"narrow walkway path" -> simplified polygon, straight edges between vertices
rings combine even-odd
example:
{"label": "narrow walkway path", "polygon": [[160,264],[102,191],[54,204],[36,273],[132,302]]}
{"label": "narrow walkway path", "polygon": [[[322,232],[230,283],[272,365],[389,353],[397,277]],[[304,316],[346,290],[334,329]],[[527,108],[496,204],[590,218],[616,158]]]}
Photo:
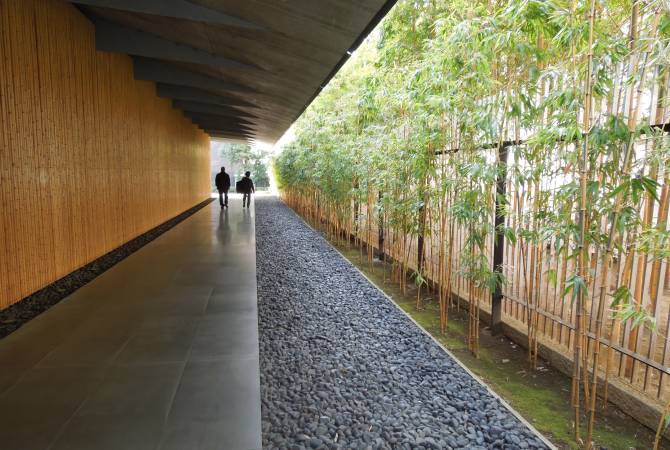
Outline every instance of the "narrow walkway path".
{"label": "narrow walkway path", "polygon": [[257,256],[263,435],[263,447],[285,449],[321,448],[364,449],[503,449],[546,448],[536,435],[424,334],[313,230],[305,225],[291,210],[274,198],[264,198],[256,201]]}
{"label": "narrow walkway path", "polygon": [[241,208],[241,199],[232,199],[230,210],[222,212],[215,201],[135,253],[0,342],[0,448],[28,450],[157,450],[253,450],[261,447],[260,399],[256,293],[254,213]]}

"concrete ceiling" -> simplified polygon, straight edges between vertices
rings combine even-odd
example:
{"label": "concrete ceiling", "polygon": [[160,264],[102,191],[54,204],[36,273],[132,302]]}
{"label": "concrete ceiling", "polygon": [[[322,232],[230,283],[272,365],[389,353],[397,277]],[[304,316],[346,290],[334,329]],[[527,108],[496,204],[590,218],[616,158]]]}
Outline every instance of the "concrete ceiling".
{"label": "concrete ceiling", "polygon": [[72,0],[96,25],[96,45],[99,50],[125,53],[133,57],[136,79],[156,81],[158,95],[173,99],[173,105],[213,137],[275,142],[316,96],[360,43],[394,4],[396,0]]}

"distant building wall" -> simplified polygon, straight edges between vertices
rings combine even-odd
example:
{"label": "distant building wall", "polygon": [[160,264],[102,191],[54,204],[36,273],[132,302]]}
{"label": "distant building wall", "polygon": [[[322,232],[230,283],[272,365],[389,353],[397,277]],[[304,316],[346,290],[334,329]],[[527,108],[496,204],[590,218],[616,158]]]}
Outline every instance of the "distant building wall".
{"label": "distant building wall", "polygon": [[95,51],[94,26],[70,3],[60,0],[0,0],[0,310],[207,198],[210,191],[209,137],[170,105],[170,101],[156,96],[153,82],[134,81],[131,59],[124,55]]}

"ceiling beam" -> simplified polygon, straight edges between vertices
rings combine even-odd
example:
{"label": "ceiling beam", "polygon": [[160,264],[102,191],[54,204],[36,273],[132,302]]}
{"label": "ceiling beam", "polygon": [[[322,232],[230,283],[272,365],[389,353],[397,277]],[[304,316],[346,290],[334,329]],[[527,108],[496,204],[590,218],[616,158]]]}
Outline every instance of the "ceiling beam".
{"label": "ceiling beam", "polygon": [[232,132],[224,130],[212,129],[207,128],[203,130],[211,136],[222,136],[233,137],[246,138],[250,139],[254,137],[253,135],[245,133],[240,133]]}
{"label": "ceiling beam", "polygon": [[94,17],[92,20],[95,25],[96,49],[104,51],[125,53],[130,55],[164,59],[212,66],[230,69],[254,69],[254,67],[246,64],[171,41],[156,35],[137,30]]}
{"label": "ceiling beam", "polygon": [[237,84],[228,82],[184,69],[170,63],[146,58],[134,58],[134,79],[151,81],[181,86],[186,86],[198,88],[210,89],[218,91],[241,92],[254,92],[250,88]]}
{"label": "ceiling beam", "polygon": [[234,136],[230,136],[213,134],[209,134],[210,138],[213,139],[226,141],[231,142],[244,142],[249,143],[253,142],[253,138],[240,137]]}
{"label": "ceiling beam", "polygon": [[243,19],[222,13],[196,4],[186,0],[69,0],[73,3],[83,5],[92,6],[153,15],[165,17],[169,17],[194,21],[217,25],[223,25],[241,28],[262,30],[264,28]]}
{"label": "ceiling beam", "polygon": [[237,123],[233,123],[219,120],[202,118],[198,118],[190,117],[186,115],[193,123],[198,125],[204,128],[208,128],[225,130],[230,131],[242,131],[252,133],[256,133],[249,125]]}
{"label": "ceiling beam", "polygon": [[208,91],[192,87],[169,84],[161,83],[156,83],[157,94],[162,97],[179,100],[192,101],[209,104],[236,107],[259,108],[257,106],[243,100],[213,93]]}
{"label": "ceiling beam", "polygon": [[204,113],[224,116],[248,118],[253,119],[258,119],[258,117],[250,113],[225,106],[223,106],[207,103],[203,103],[191,101],[173,100],[173,107],[186,111],[197,113]]}
{"label": "ceiling beam", "polygon": [[187,111],[184,111],[184,115],[196,121],[212,121],[215,123],[224,123],[245,126],[250,126],[255,125],[249,121],[242,118],[203,113]]}
{"label": "ceiling beam", "polygon": [[242,135],[251,137],[255,135],[255,133],[249,130],[243,129],[236,129],[234,128],[217,126],[216,124],[195,124],[204,130],[215,130],[218,132],[225,133]]}
{"label": "ceiling beam", "polygon": [[197,126],[204,130],[215,130],[222,133],[224,132],[226,133],[243,135],[248,136],[254,136],[255,134],[254,132],[246,129],[233,128],[229,127],[218,126],[217,124],[199,124],[198,122]]}

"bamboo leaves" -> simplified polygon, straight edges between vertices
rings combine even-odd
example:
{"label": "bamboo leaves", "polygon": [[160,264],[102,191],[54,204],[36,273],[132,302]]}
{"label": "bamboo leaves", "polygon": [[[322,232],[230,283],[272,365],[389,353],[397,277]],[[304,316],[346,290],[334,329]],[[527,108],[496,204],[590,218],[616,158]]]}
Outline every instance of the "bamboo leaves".
{"label": "bamboo leaves", "polygon": [[[663,335],[647,336],[667,279],[670,238],[667,222],[670,199],[670,144],[666,125],[670,23],[665,7],[657,1],[529,0],[509,2],[437,0],[400,2],[370,41],[366,42],[298,122],[296,138],[275,163],[286,196],[320,224],[331,224],[338,236],[351,236],[372,262],[372,244],[379,242],[382,260],[389,263],[389,279],[398,283],[403,291],[417,286],[417,307],[424,308],[421,292],[432,289],[439,302],[440,329],[447,331],[449,307],[468,304],[468,348],[478,354],[479,309],[493,303],[492,294],[508,303],[506,314],[527,325],[530,367],[535,367],[540,336],[573,350],[573,401],[576,441],[592,447],[598,372],[634,373],[634,366],[604,342],[612,342],[636,355],[642,342],[659,342]],[[492,248],[499,238],[509,255],[494,267]],[[588,411],[587,431],[582,442],[580,421]],[[660,354],[650,347],[644,359]],[[607,357],[598,355],[605,344]]]}
{"label": "bamboo leaves", "polygon": [[588,288],[585,279],[578,275],[572,275],[567,279],[563,293],[564,297],[565,296],[570,293],[570,302],[573,304],[579,295],[588,295]]}

